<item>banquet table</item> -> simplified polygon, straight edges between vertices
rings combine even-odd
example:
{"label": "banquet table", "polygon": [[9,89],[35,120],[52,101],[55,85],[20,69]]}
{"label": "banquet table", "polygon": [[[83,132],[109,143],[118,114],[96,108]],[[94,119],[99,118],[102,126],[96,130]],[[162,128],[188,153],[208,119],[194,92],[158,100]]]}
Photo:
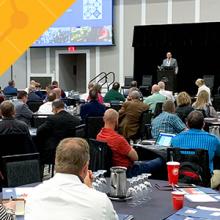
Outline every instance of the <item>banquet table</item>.
{"label": "banquet table", "polygon": [[[129,204],[130,200],[124,201],[112,201],[114,208],[115,209],[117,213],[124,214],[128,214],[133,215],[135,220],[161,220],[176,212],[173,210],[171,196],[171,191],[165,190],[167,191],[164,191],[160,190],[155,187],[155,183],[161,186],[165,186],[168,184],[167,181],[157,180],[149,180],[153,186],[153,190],[150,195],[151,199],[148,201],[142,204],[135,207],[131,207]],[[188,207],[194,208],[199,205],[210,207],[213,207],[220,208],[220,202],[193,203],[188,201],[185,198],[184,205]],[[17,216],[16,219],[19,220],[23,220],[25,216]],[[37,184],[30,184],[27,186],[34,186]],[[2,194],[0,194],[0,197],[2,197]]]}

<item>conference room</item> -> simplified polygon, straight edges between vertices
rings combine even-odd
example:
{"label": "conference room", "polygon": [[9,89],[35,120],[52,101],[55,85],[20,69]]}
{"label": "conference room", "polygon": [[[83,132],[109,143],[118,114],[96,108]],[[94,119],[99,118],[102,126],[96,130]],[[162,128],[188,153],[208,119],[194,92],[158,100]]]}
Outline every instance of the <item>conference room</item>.
{"label": "conference room", "polygon": [[219,199],[220,173],[219,159],[220,155],[220,94],[218,57],[220,17],[218,8],[220,4],[218,0],[76,0],[69,0],[64,3],[58,0],[53,3],[40,1],[23,3],[14,0],[3,2],[1,6],[3,23],[0,38],[1,50],[0,101],[0,133],[1,151],[0,176],[1,192],[0,219],[24,219],[28,220],[43,219],[139,219],[218,219],[220,211]]}

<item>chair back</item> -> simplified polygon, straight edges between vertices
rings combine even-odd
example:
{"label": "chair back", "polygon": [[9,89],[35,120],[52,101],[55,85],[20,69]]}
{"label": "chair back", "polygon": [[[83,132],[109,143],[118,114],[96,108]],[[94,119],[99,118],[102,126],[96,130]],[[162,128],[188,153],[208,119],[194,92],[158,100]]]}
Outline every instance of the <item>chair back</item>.
{"label": "chair back", "polygon": [[86,126],[85,128],[86,134],[86,138],[93,138],[95,139],[97,135],[100,131],[101,129],[104,125],[103,117],[101,116],[97,116],[95,117],[87,117],[85,122]]}
{"label": "chair back", "polygon": [[112,152],[110,148],[107,144],[106,142],[99,141],[90,138],[88,141],[90,148],[90,160],[89,169],[93,170],[91,171],[103,170],[107,170],[109,175],[110,171],[110,167],[112,166]]}
{"label": "chair back", "polygon": [[121,109],[122,103],[121,105],[120,101],[111,101],[110,103],[110,107],[115,110],[118,111]]}
{"label": "chair back", "polygon": [[154,112],[154,118],[157,117],[161,112],[162,114],[162,107],[163,103],[162,102],[158,102],[157,104],[156,102],[156,106]]}
{"label": "chair back", "polygon": [[28,184],[39,182],[41,182],[40,172],[39,157],[39,153],[33,153],[31,154],[24,154],[16,155],[4,156],[2,157],[3,165],[3,175],[5,179],[5,181],[4,185],[8,187],[15,187],[23,185]]}
{"label": "chair back", "polygon": [[152,84],[152,75],[143,75],[142,80],[142,86],[151,86]]}
{"label": "chair back", "polygon": [[37,128],[44,123],[47,119],[47,117],[53,115],[51,114],[33,114],[32,116],[31,123],[31,127],[36,128]]}
{"label": "chair back", "polygon": [[43,101],[27,101],[27,104],[29,108],[32,112],[36,112],[40,109],[39,108],[43,103]]}
{"label": "chair back", "polygon": [[181,165],[181,164],[186,162],[189,163],[193,163],[200,166],[202,169],[201,177],[203,186],[209,186],[210,184],[210,180],[211,176],[209,166],[209,158],[208,151],[203,149],[198,149],[178,148],[168,148],[167,151],[167,160],[170,161],[176,161],[180,162],[180,167]]}
{"label": "chair back", "polygon": [[12,155],[19,154],[33,153],[36,152],[35,146],[34,145],[31,139],[24,133],[14,133],[10,134],[0,134],[0,141],[1,145],[0,150],[0,156]]}
{"label": "chair back", "polygon": [[86,138],[85,137],[85,129],[86,125],[84,124],[82,124],[75,127],[75,132],[74,137]]}
{"label": "chair back", "polygon": [[[220,111],[220,94],[216,94],[215,96],[214,94],[213,101],[213,107],[214,107],[216,111]],[[220,87],[219,88],[220,90]]]}
{"label": "chair back", "polygon": [[67,98],[62,99],[62,101],[68,106],[76,106],[76,103],[79,102],[79,99]]}
{"label": "chair back", "polygon": [[203,78],[207,87],[208,87],[212,90],[214,86],[214,83],[215,75],[204,75]]}
{"label": "chair back", "polygon": [[142,140],[145,139],[150,139],[151,137],[149,135],[149,128],[152,128],[148,126],[151,124],[152,112],[151,110],[147,110],[145,111],[141,114],[140,120],[140,124],[139,131],[140,137]]}
{"label": "chair back", "polygon": [[127,76],[125,76],[124,82],[124,86],[129,86],[130,87],[132,80],[133,82],[133,77]]}

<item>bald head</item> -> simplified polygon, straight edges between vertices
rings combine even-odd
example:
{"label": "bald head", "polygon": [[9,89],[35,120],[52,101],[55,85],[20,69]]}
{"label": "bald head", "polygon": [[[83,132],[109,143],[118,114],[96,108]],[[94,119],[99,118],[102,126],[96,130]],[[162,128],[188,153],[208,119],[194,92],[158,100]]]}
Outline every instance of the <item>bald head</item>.
{"label": "bald head", "polygon": [[156,84],[155,83],[152,87],[152,93],[158,93],[160,91],[160,87]]}
{"label": "bald head", "polygon": [[61,95],[61,89],[59,88],[55,88],[51,91],[56,94],[56,99],[60,99]]}
{"label": "bald head", "polygon": [[131,91],[129,95],[132,100],[139,100],[140,99],[140,95],[139,91],[135,90],[133,91]]}
{"label": "bald head", "polygon": [[113,122],[118,121],[119,115],[117,111],[113,109],[110,109],[106,110],[104,114],[104,118],[103,118],[105,123],[109,123]]}
{"label": "bald head", "polygon": [[159,88],[161,89],[165,89],[165,83],[162,81],[161,80],[158,84]]}

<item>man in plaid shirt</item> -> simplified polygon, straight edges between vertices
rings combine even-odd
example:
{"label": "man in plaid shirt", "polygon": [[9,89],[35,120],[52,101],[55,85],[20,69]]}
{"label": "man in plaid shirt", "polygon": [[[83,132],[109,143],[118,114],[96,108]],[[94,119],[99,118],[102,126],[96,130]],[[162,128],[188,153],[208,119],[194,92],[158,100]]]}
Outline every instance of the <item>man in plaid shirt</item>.
{"label": "man in plaid shirt", "polygon": [[166,133],[179,133],[187,128],[186,127],[186,126],[182,121],[175,113],[175,107],[174,103],[170,100],[166,100],[168,101],[165,101],[162,108],[163,110],[163,112],[154,119],[151,124],[152,126],[152,131],[151,131],[153,138],[155,138],[156,139],[161,132]]}

